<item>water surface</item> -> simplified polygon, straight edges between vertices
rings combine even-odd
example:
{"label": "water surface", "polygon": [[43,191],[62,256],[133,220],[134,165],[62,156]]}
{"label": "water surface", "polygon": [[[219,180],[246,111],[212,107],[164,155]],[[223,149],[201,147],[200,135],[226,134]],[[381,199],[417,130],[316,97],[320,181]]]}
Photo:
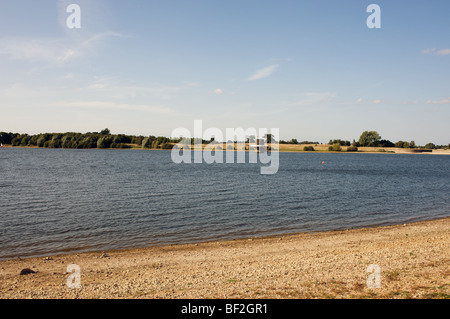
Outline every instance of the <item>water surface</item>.
{"label": "water surface", "polygon": [[169,151],[115,150],[11,149],[1,149],[0,154],[0,258],[50,255],[59,253],[126,248],[154,245],[229,239],[302,232],[346,229],[352,227],[387,225],[438,218],[449,216],[450,172],[450,156],[383,154],[291,153],[280,153],[280,168],[276,175],[260,175],[260,164],[173,164]]}

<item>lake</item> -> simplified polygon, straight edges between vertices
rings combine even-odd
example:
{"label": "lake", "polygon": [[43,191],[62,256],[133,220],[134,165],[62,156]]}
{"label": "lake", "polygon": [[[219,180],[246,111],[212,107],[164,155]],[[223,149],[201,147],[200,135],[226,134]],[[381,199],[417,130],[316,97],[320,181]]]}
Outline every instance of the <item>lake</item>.
{"label": "lake", "polygon": [[304,232],[310,232],[396,224],[450,216],[450,156],[424,155],[312,153],[280,153],[279,172],[273,175],[260,175],[260,164],[176,164],[172,162],[170,151],[146,150],[89,150],[0,148],[0,259],[115,249],[216,240],[221,240]]}

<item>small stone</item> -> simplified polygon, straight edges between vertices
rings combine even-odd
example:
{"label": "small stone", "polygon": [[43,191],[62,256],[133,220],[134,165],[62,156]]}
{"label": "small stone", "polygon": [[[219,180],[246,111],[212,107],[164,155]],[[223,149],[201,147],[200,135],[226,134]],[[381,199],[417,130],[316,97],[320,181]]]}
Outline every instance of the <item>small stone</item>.
{"label": "small stone", "polygon": [[53,260],[53,258],[51,257],[46,257],[42,260],[47,261]]}
{"label": "small stone", "polygon": [[20,273],[20,275],[26,275],[36,273],[36,272],[28,268],[24,268],[26,269],[22,269]]}
{"label": "small stone", "polygon": [[103,253],[101,256],[101,258],[106,258],[110,256],[106,253]]}

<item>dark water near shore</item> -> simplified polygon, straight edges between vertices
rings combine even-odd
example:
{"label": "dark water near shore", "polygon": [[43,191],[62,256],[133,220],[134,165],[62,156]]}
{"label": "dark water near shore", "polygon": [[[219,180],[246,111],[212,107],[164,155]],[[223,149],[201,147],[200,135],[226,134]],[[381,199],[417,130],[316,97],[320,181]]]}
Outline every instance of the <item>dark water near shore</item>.
{"label": "dark water near shore", "polygon": [[417,155],[302,153],[280,153],[280,169],[276,175],[260,175],[260,164],[173,164],[169,151],[14,149],[1,149],[0,154],[0,258],[50,255],[69,252],[126,248],[154,245],[240,238],[288,233],[345,229],[353,227],[388,225],[450,216],[450,156]]}

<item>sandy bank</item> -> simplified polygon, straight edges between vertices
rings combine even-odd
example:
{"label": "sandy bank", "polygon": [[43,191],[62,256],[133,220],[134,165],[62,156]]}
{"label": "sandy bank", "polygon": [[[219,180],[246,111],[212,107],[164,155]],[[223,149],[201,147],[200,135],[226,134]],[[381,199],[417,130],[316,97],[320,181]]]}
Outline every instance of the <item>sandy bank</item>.
{"label": "sandy bank", "polygon": [[[449,265],[450,239],[450,218],[404,225],[296,235],[291,236],[217,242],[115,251],[58,256],[5,261],[0,261],[0,298],[331,298],[448,298],[450,293]],[[81,289],[69,289],[66,282],[69,275],[66,271],[69,264],[80,265]],[[366,271],[370,264],[378,264],[380,271],[380,288],[368,288],[367,279],[370,274]],[[29,268],[37,273],[25,275],[18,275],[23,268]]]}

